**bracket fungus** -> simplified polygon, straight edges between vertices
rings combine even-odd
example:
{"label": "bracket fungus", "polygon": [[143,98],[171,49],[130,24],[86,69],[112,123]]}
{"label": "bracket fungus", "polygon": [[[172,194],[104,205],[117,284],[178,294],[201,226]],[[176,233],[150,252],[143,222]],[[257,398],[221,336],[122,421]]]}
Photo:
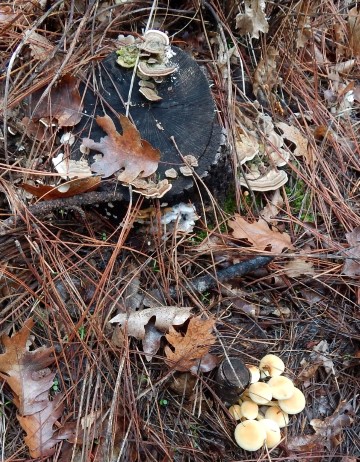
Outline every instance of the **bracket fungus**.
{"label": "bracket fungus", "polygon": [[[96,65],[94,85],[83,85],[84,110],[87,115],[76,127],[77,142],[72,147],[71,157],[77,160],[83,156],[79,148],[81,139],[90,138],[96,141],[104,136],[104,131],[93,121],[97,116],[110,115],[120,134],[121,128],[118,122],[118,114],[125,114],[128,106],[129,117],[144,140],[160,151],[160,160],[156,174],[157,181],[167,178],[172,189],[165,194],[169,203],[181,199],[193,186],[194,176],[178,175],[176,178],[169,176],[169,169],[180,171],[180,167],[184,165],[184,156],[191,155],[197,160],[196,175],[204,178],[218,161],[218,151],[220,147],[221,129],[217,122],[215,107],[207,78],[199,66],[187,52],[175,47],[171,47],[171,56],[164,66],[162,82],[156,84],[155,93],[159,96],[150,101],[139,92],[137,88],[148,88],[137,84],[143,79],[136,75],[134,85],[132,85],[134,69],[118,66],[117,61],[119,55],[115,52]],[[140,67],[142,72],[151,74],[154,64],[147,64]],[[167,34],[160,33],[162,38]],[[170,68],[173,72],[168,76]],[[96,153],[92,151],[91,156]]]}
{"label": "bracket fungus", "polygon": [[257,166],[253,165],[250,168],[250,172],[246,174],[246,181],[244,178],[240,178],[240,184],[245,187],[249,187],[255,191],[270,191],[279,189],[282,186],[287,183],[288,179],[287,173],[282,170],[278,170],[274,168],[265,171],[267,172],[261,173]]}

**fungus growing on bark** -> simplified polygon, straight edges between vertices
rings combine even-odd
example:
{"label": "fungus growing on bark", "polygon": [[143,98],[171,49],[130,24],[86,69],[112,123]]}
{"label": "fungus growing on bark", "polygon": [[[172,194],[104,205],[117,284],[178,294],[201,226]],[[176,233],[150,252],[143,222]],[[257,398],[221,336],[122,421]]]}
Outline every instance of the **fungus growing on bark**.
{"label": "fungus growing on bark", "polygon": [[255,191],[267,191],[276,190],[283,186],[288,181],[288,177],[286,172],[282,170],[278,170],[274,168],[270,169],[263,173],[261,173],[257,166],[253,165],[250,168],[250,172],[245,174],[246,180],[244,178],[240,178],[240,184],[245,187],[249,187]]}

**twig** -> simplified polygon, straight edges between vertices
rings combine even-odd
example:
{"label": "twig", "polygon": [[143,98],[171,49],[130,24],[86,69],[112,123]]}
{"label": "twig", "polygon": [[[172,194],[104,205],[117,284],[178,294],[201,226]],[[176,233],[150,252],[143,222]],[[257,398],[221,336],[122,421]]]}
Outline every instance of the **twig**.
{"label": "twig", "polygon": [[94,191],[96,192],[90,192],[72,197],[41,202],[24,209],[18,216],[13,216],[0,223],[0,235],[4,235],[10,229],[15,226],[17,221],[21,219],[25,222],[25,215],[30,215],[40,217],[45,215],[57,209],[65,208],[69,209],[73,208],[78,209],[83,206],[123,200],[123,193],[110,191],[100,192]]}

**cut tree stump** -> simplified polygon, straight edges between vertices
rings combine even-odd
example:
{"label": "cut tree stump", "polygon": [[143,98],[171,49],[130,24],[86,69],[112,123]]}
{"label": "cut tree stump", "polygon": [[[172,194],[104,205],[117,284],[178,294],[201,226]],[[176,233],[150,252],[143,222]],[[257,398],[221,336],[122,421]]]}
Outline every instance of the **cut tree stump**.
{"label": "cut tree stump", "polygon": [[[214,179],[214,190],[219,182],[219,191],[224,191],[224,159],[221,153],[221,128],[217,121],[216,108],[211,93],[208,79],[197,63],[184,51],[176,47],[171,47],[175,54],[171,59],[171,64],[176,66],[177,70],[155,86],[162,100],[157,102],[149,102],[139,91],[139,78],[135,76],[131,93],[129,108],[129,116],[140,133],[141,137],[160,150],[161,157],[156,176],[157,181],[165,178],[165,171],[172,168],[179,172],[176,179],[168,179],[173,188],[162,198],[164,202],[172,203],[191,197],[194,182],[192,176],[184,176],[179,170],[184,164],[183,156],[192,155],[198,160],[198,167],[194,167],[195,175],[205,180],[210,190],[213,189],[210,182]],[[99,64],[94,79],[89,79],[88,85],[83,84],[82,93],[84,92],[84,115],[82,121],[73,129],[78,139],[72,148],[71,157],[77,159],[83,156],[79,149],[82,138],[90,138],[98,142],[105,134],[95,121],[96,116],[106,114],[111,117],[120,133],[122,133],[117,114],[125,114],[134,70],[123,68],[116,63],[117,57],[115,51]],[[105,181],[106,187],[120,188],[115,178],[113,182]],[[89,160],[96,152],[91,151]],[[124,197],[128,196],[124,187]],[[174,144],[172,136],[176,143],[178,150]],[[226,168],[228,177],[230,169]]]}

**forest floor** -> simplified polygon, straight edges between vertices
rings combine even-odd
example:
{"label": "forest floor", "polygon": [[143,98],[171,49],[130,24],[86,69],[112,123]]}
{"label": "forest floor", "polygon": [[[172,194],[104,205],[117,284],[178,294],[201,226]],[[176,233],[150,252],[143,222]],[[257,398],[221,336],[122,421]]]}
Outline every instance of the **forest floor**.
{"label": "forest floor", "polygon": [[[0,461],[204,461],[324,461],[353,462],[359,459],[360,303],[360,12],[356,2],[325,0],[316,1],[200,0],[159,1],[15,0],[0,4],[1,55],[0,226],[0,438]],[[129,36],[141,42],[147,30],[163,31],[173,45],[189,53],[208,77],[216,111],[216,122],[224,134],[220,152],[226,157],[208,179],[196,175],[196,166],[189,167],[195,184],[193,200],[187,196],[180,215],[157,190],[149,200],[121,185],[111,172],[108,180],[92,175],[86,161],[75,165],[84,176],[61,171],[52,160],[70,154],[72,133],[82,117],[89,117],[83,101],[83,85],[102,86],[95,69],[111,53],[131,44]],[[247,453],[235,443],[234,432],[237,422],[228,408],[236,399],[220,390],[217,369],[224,358],[235,357],[254,366],[269,352],[282,358],[286,374],[303,393],[307,402],[303,411],[290,417],[289,425],[281,430],[281,444]],[[123,137],[135,146],[136,133],[122,119]],[[256,265],[239,277],[237,264],[251,259]],[[148,167],[157,154],[147,145],[145,162]],[[189,138],[201,125],[189,125]],[[108,154],[96,163],[105,169]],[[234,273],[223,277],[226,268]]]}

